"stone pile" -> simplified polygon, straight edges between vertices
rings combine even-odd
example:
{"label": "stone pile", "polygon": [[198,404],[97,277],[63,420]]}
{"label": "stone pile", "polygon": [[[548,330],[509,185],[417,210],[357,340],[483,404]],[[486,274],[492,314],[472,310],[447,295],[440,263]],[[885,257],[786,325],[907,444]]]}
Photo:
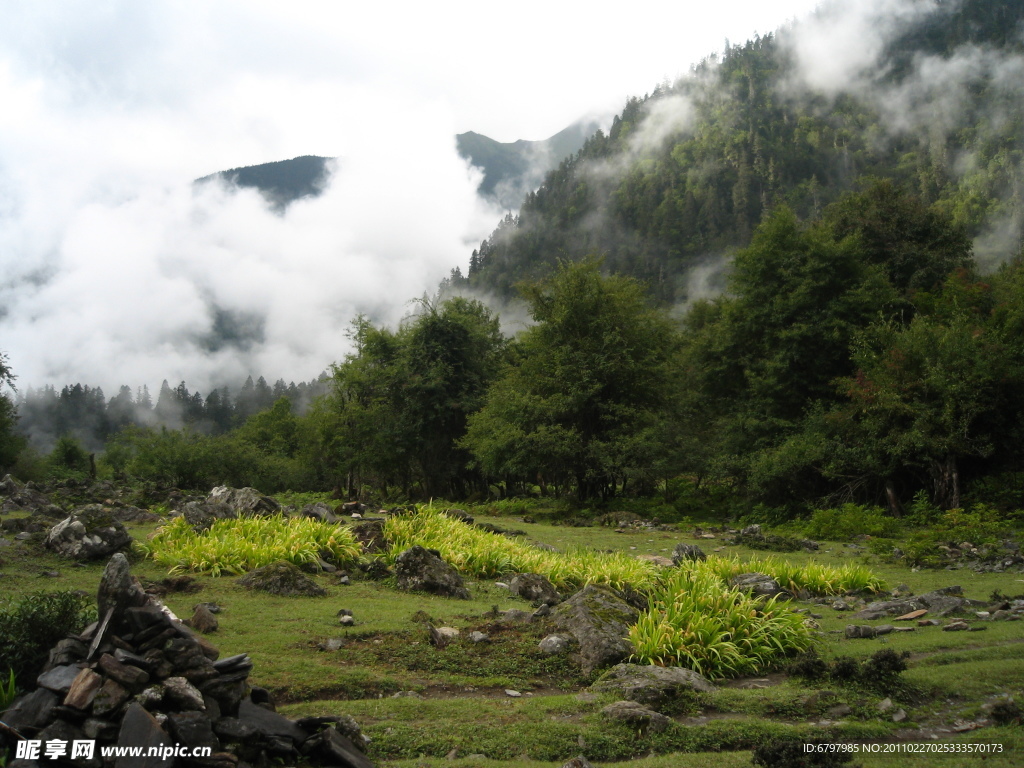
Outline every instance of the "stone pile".
{"label": "stone pile", "polygon": [[[66,637],[53,648],[36,690],[18,698],[0,718],[7,727],[0,735],[0,756],[16,737],[48,743],[92,740],[96,747],[92,758],[15,759],[8,768],[30,768],[38,765],[113,766],[199,766],[205,768],[241,768],[274,764],[294,765],[302,759],[312,765],[346,768],[372,768],[359,727],[350,717],[338,716],[291,720],[275,712],[269,692],[249,684],[248,677],[253,665],[246,653],[220,659],[217,649],[174,617],[166,607],[146,593],[130,574],[126,557],[119,554],[111,558],[103,574],[98,594],[99,620],[80,635]],[[100,758],[103,746],[162,748],[164,753],[145,758]]]}

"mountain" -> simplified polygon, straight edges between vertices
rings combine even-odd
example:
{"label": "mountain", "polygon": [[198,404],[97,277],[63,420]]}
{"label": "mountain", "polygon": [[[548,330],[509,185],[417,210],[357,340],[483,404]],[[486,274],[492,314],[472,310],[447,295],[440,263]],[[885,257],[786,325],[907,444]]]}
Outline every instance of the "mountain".
{"label": "mountain", "polygon": [[282,210],[295,200],[320,194],[330,175],[330,165],[336,158],[313,156],[301,156],[291,159],[220,171],[196,180],[197,184],[218,180],[241,187],[258,189],[277,209]]}
{"label": "mountain", "polygon": [[520,140],[504,143],[471,131],[456,136],[458,153],[483,171],[484,176],[478,188],[479,194],[491,198],[504,208],[517,208],[526,194],[536,188],[548,172],[557,167],[562,160],[575,154],[589,137],[599,129],[601,123],[592,119],[585,119],[576,122],[547,139],[538,141]]}
{"label": "mountain", "polygon": [[[813,17],[701,61],[674,84],[628,101],[607,132],[596,131],[576,154],[549,172],[538,189],[527,194],[516,216],[509,213],[473,255],[467,280],[471,287],[510,296],[517,282],[545,277],[559,260],[600,255],[607,270],[640,278],[660,302],[683,302],[721,287],[721,275],[731,253],[750,242],[751,233],[767,213],[784,204],[806,220],[869,177],[886,178],[947,213],[974,238],[975,257],[983,267],[998,264],[1019,251],[1024,221],[1024,121],[1019,106],[1024,98],[1024,4],[1005,0],[923,0],[902,4],[914,12],[878,18],[859,28],[842,15],[864,11],[848,4],[825,5]],[[848,31],[858,28],[870,30],[872,46]]]}

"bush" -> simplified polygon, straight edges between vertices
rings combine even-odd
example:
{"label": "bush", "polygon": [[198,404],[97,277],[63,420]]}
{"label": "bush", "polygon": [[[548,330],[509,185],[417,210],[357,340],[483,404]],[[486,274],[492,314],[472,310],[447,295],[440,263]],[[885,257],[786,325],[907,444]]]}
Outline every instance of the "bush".
{"label": "bush", "polygon": [[80,632],[95,616],[95,609],[90,600],[79,592],[61,591],[60,592],[36,593],[26,596],[16,603],[8,603],[0,612],[0,670],[14,670],[17,683],[22,688],[33,685],[46,661],[49,650],[60,640],[69,634]]}
{"label": "bush", "polygon": [[873,537],[890,538],[898,536],[900,532],[900,521],[885,514],[881,508],[864,506],[848,503],[838,508],[821,510],[814,513],[804,529],[805,533],[812,538],[833,541],[848,541],[859,535],[868,535]]}

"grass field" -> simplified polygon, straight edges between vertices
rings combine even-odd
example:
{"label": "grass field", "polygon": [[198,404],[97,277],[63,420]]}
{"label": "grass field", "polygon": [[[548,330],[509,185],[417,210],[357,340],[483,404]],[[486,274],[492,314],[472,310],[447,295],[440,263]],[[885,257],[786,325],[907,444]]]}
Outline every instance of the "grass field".
{"label": "grass field", "polygon": [[[629,759],[630,768],[750,766],[752,748],[773,737],[842,741],[907,750],[903,745],[1001,744],[1002,753],[939,752],[889,753],[861,751],[854,760],[865,766],[1011,766],[1024,764],[1024,735],[1020,726],[988,727],[956,734],[956,725],[979,718],[986,698],[1005,693],[1024,701],[1024,622],[970,622],[981,631],[945,632],[934,626],[867,640],[847,640],[843,633],[850,616],[827,605],[793,604],[819,614],[817,639],[822,657],[866,659],[882,648],[911,654],[901,687],[888,695],[908,716],[901,724],[877,709],[884,693],[864,687],[803,681],[776,669],[753,678],[722,681],[718,690],[676,703],[671,727],[660,733],[643,733],[603,720],[599,710],[613,699],[586,691],[591,681],[563,656],[542,656],[536,643],[552,629],[543,623],[504,625],[494,611],[531,608],[495,584],[496,576],[466,578],[472,600],[456,600],[398,591],[390,581],[370,581],[352,568],[348,587],[328,573],[313,577],[328,591],[325,598],[276,598],[242,588],[234,576],[193,575],[200,591],[168,594],[165,601],[180,617],[187,618],[198,601],[220,604],[219,631],[210,637],[223,656],[247,652],[256,664],[250,681],[269,689],[285,715],[351,714],[371,739],[369,754],[380,766],[399,768],[552,768],[581,753],[598,766]],[[560,526],[495,515],[485,521],[525,532],[528,538],[564,550],[579,548],[636,555],[669,555],[677,542],[698,543],[710,554],[747,559],[765,555],[715,539],[694,539],[686,532]],[[996,589],[1005,594],[1024,593],[1023,575],[903,569],[846,544],[825,542],[817,554],[775,555],[795,564],[864,565],[890,585],[905,584],[916,594],[957,583],[971,599],[986,600]],[[0,547],[0,587],[8,599],[39,590],[78,589],[94,594],[104,563],[77,566],[43,551],[30,541]],[[423,619],[435,624],[488,633],[491,642],[475,644],[463,638],[442,650],[430,646]],[[167,567],[145,558],[134,563],[132,572],[144,582],[167,578]],[[353,611],[355,626],[343,629],[336,617],[342,607]],[[145,541],[156,526],[128,526],[137,539]],[[340,640],[340,650],[322,650],[330,639]],[[512,699],[506,688],[524,694]]]}

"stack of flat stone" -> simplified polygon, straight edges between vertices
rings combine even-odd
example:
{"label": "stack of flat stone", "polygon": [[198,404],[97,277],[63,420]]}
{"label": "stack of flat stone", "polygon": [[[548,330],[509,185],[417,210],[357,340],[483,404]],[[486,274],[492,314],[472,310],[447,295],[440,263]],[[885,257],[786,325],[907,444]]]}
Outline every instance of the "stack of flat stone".
{"label": "stack of flat stone", "polygon": [[[127,559],[118,553],[108,562],[98,591],[99,620],[80,634],[64,638],[51,651],[47,665],[37,680],[39,688],[18,698],[0,718],[7,727],[0,735],[0,756],[10,745],[15,733],[26,739],[48,742],[93,740],[96,745],[93,758],[15,759],[8,768],[30,768],[37,765],[71,765],[94,768],[112,763],[101,758],[101,747],[178,747],[175,756],[116,758],[114,766],[199,766],[203,768],[243,768],[275,763],[292,765],[302,759],[313,765],[347,768],[372,768],[373,764],[364,754],[365,741],[354,720],[346,716],[291,720],[275,712],[269,692],[249,685],[248,676],[254,665],[245,653],[221,659],[215,646],[183,624],[161,603],[145,593],[130,574]],[[196,748],[209,748],[203,757],[180,757],[186,752],[194,756]]]}

